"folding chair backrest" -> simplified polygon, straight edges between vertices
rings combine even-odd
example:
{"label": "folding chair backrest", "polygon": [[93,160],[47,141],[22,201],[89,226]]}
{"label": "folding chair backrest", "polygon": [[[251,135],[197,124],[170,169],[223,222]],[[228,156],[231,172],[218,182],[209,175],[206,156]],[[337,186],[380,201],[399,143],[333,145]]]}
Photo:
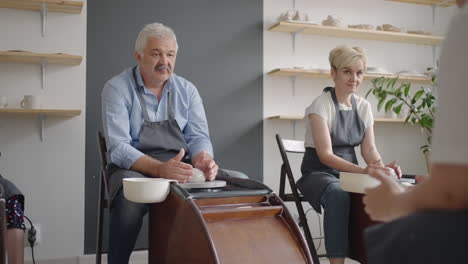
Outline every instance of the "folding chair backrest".
{"label": "folding chair backrest", "polygon": [[[277,133],[276,138],[280,153],[283,163],[281,167],[280,186],[279,194],[280,198],[286,201],[294,201],[293,192],[297,192],[295,181],[287,153],[296,153],[300,154],[305,152],[304,143],[303,141],[284,139]],[[293,193],[285,194],[285,186],[286,176],[290,184],[291,190]],[[298,193],[299,200],[302,200],[302,195]]]}
{"label": "folding chair backrest", "polygon": [[108,166],[107,157],[107,147],[106,143],[105,138],[102,133],[99,130],[98,134],[98,138],[100,154],[101,166],[100,171],[102,179],[100,184],[103,184],[104,190],[104,204],[108,204],[109,193],[108,192],[108,177],[106,172],[107,164]]}
{"label": "folding chair backrest", "polygon": [[[276,138],[279,149],[281,156],[283,162],[281,166],[280,183],[279,196],[283,201],[288,202],[294,202],[299,215],[299,225],[303,228],[305,237],[314,263],[320,264],[319,259],[307,221],[305,213],[302,204],[303,201],[306,201],[303,195],[299,193],[297,188],[288,157],[287,153],[304,153],[305,151],[304,142],[302,141],[282,139],[280,135],[276,133]],[[285,183],[287,177],[292,193],[285,193]]]}
{"label": "folding chair backrest", "polygon": [[104,215],[104,208],[110,208],[109,192],[108,185],[108,176],[106,172],[107,166],[108,165],[107,158],[107,148],[105,138],[102,133],[103,132],[98,131],[97,135],[100,155],[101,165],[100,172],[98,202],[97,223],[96,246],[96,264],[101,264],[103,231]]}

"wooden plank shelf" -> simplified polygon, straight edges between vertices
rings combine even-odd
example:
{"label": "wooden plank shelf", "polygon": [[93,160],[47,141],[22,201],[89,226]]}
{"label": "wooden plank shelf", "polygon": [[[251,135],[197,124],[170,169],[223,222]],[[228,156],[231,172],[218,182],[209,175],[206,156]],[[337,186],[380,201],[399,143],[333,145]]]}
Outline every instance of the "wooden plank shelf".
{"label": "wooden plank shelf", "polygon": [[0,114],[10,114],[31,115],[41,115],[54,116],[77,116],[81,114],[81,110],[75,110],[53,109],[25,109],[3,108],[1,109],[0,110]]}
{"label": "wooden plank shelf", "polygon": [[443,41],[443,37],[439,36],[414,34],[398,32],[393,32],[372,30],[356,29],[327,26],[317,25],[307,23],[293,22],[278,22],[269,28],[270,31],[277,32],[296,33],[334,37],[371,40],[404,43],[422,45],[438,45]]}
{"label": "wooden plank shelf", "polygon": [[83,6],[83,1],[71,1],[49,0],[0,0],[0,8],[7,8],[20,9],[40,11],[42,8],[42,3],[44,2],[48,12],[52,12],[73,13],[77,14],[81,13]]}
{"label": "wooden plank shelf", "polygon": [[[272,120],[284,120],[295,121],[299,121],[304,119],[304,116],[296,115],[273,115],[275,116],[271,116],[267,117],[267,119]],[[380,117],[374,119],[374,122],[381,123],[404,123],[404,119],[396,118],[380,118]]]}
{"label": "wooden plank shelf", "polygon": [[79,65],[82,60],[82,56],[66,54],[62,53],[53,53],[49,54],[45,53],[39,53],[24,51],[0,51],[0,62],[22,63],[31,64],[41,64],[41,61],[45,60],[48,63],[52,64],[75,65]]}
{"label": "wooden plank shelf", "polygon": [[[324,79],[331,78],[329,71],[325,71],[305,69],[283,68],[276,68],[266,74],[273,76],[294,77],[317,78]],[[427,84],[433,83],[430,77],[416,76],[398,76],[393,74],[391,75],[385,74],[387,75],[381,74],[383,75],[377,74],[365,74],[363,78],[368,80],[377,78],[382,77],[393,78],[398,77],[402,81],[407,81],[411,82]]]}
{"label": "wooden plank shelf", "polygon": [[38,116],[40,121],[40,138],[43,142],[45,138],[45,120],[47,116],[62,117],[68,117],[66,118],[77,116],[81,114],[81,110],[76,110],[54,109],[25,109],[19,108],[21,109],[9,108],[0,108],[0,115],[27,115]]}
{"label": "wooden plank shelf", "polygon": [[404,3],[413,4],[425,5],[434,6],[446,7],[453,6],[457,3],[456,2],[452,0],[447,2],[448,3],[444,3],[443,4],[444,0],[385,0],[387,1]]}
{"label": "wooden plank shelf", "polygon": [[271,116],[267,117],[267,119],[272,120],[285,120],[296,121],[303,120],[304,116],[294,115],[274,115],[276,116]]}

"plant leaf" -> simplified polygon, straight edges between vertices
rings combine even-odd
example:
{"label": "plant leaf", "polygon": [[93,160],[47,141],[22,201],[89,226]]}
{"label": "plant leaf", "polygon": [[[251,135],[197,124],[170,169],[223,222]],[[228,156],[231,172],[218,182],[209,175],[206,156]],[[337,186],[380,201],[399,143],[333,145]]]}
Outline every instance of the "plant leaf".
{"label": "plant leaf", "polygon": [[417,92],[415,94],[412,99],[413,104],[416,103],[417,100],[424,94],[424,90],[422,89]]}
{"label": "plant leaf", "polygon": [[386,104],[385,105],[385,112],[388,112],[390,110],[397,100],[397,98],[393,98],[389,100],[388,100]]}
{"label": "plant leaf", "polygon": [[410,83],[405,83],[404,86],[404,95],[407,97],[409,93],[411,85]]}
{"label": "plant leaf", "polygon": [[404,103],[400,103],[399,105],[393,108],[393,111],[398,115],[400,114],[403,104]]}

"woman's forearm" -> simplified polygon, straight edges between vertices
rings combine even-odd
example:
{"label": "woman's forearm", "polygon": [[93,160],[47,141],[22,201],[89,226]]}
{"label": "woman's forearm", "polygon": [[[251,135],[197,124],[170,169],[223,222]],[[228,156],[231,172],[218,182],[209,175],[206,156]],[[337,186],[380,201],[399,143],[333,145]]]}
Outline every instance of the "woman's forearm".
{"label": "woman's forearm", "polygon": [[371,150],[365,151],[361,151],[361,154],[365,162],[369,165],[371,164],[384,166],[384,164],[379,153],[378,152],[376,148],[372,148]]}
{"label": "woman's forearm", "polygon": [[339,171],[349,172],[356,173],[365,173],[365,168],[363,168],[353,163],[347,161],[343,159],[332,153],[322,154],[322,156],[319,152],[319,157],[321,162],[329,167],[333,168]]}

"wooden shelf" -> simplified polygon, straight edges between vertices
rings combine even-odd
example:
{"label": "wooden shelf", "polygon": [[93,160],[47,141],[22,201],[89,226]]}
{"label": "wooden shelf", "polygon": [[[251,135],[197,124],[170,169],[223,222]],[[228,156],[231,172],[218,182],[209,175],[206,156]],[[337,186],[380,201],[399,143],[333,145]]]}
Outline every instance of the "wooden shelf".
{"label": "wooden shelf", "polygon": [[[316,70],[299,69],[283,68],[279,68],[271,71],[266,74],[273,76],[294,77],[318,78],[330,78],[330,74],[327,70],[327,72]],[[399,77],[399,80],[404,81],[414,82],[428,84],[432,83],[431,77],[413,76],[405,76],[389,75],[369,74],[365,74],[363,79],[373,79],[378,78],[383,76],[388,78],[392,78]]]}
{"label": "wooden shelf", "polygon": [[434,6],[447,7],[449,6],[453,6],[457,3],[454,1],[450,1],[446,3],[442,4],[439,3],[444,2],[443,0],[385,0],[387,1],[398,2],[403,3],[414,4],[425,5]]}
{"label": "wooden shelf", "polygon": [[371,30],[354,29],[317,25],[295,22],[278,22],[269,28],[270,31],[277,32],[296,33],[334,37],[359,39],[374,40],[392,42],[404,43],[422,45],[438,45],[443,41],[443,37],[437,36],[413,34],[406,33]]}
{"label": "wooden shelf", "polygon": [[49,54],[43,53],[38,53],[23,51],[0,51],[0,62],[24,63],[31,64],[41,64],[41,60],[45,60],[47,63],[54,64],[75,65],[79,65],[82,60],[82,56],[66,54],[58,53]]}
{"label": "wooden shelf", "polygon": [[64,117],[72,117],[77,116],[81,114],[81,110],[75,110],[53,109],[22,109],[6,108],[2,108],[0,111],[0,115],[28,115],[37,116],[40,121],[40,128],[39,132],[41,141],[44,141],[45,137],[45,121],[47,116]]}
{"label": "wooden shelf", "polygon": [[374,122],[383,123],[405,123],[405,119],[395,118],[376,118],[375,117]]}
{"label": "wooden shelf", "polygon": [[42,7],[42,4],[44,1],[47,8],[47,11],[52,12],[75,13],[81,13],[83,6],[83,1],[71,1],[49,0],[0,0],[0,8],[11,8],[16,9],[35,10],[40,11]]}
{"label": "wooden shelf", "polygon": [[81,110],[74,110],[52,109],[19,109],[7,108],[4,108],[0,109],[0,114],[6,114],[33,115],[37,115],[56,116],[77,116],[81,114]]}
{"label": "wooden shelf", "polygon": [[296,121],[303,120],[304,116],[288,115],[277,115],[273,116],[267,117],[267,119],[272,120],[285,120]]}
{"label": "wooden shelf", "polygon": [[[304,118],[304,116],[296,115],[277,115],[273,116],[267,117],[267,119],[272,120],[283,120],[296,121],[303,120]],[[404,123],[404,119],[394,118],[376,118],[375,117],[374,122],[381,123]]]}

